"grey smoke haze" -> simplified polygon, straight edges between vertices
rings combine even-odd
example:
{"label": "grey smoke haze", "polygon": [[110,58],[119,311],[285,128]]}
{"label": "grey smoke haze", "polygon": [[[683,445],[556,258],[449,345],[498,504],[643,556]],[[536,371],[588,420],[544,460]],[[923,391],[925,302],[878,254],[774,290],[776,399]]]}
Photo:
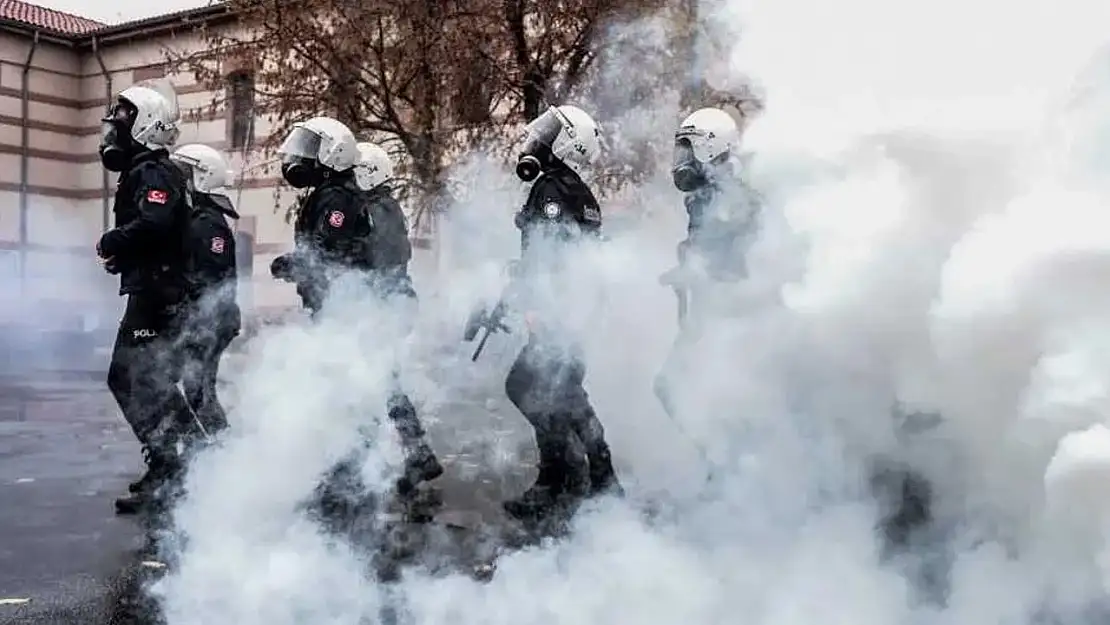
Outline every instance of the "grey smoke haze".
{"label": "grey smoke haze", "polygon": [[[602,248],[577,251],[575,296],[607,291],[585,332],[590,370],[587,381],[634,502],[648,495],[667,497],[678,508],[671,521],[647,526],[629,503],[603,502],[582,515],[573,538],[506,558],[490,584],[411,571],[399,588],[417,624],[732,624],[739,618],[766,625],[1027,623],[1047,614],[1067,619],[1098,606],[1105,593],[1110,450],[1108,370],[1110,238],[1105,227],[1107,153],[1098,140],[1110,126],[1106,47],[1110,4],[1072,0],[1053,4],[944,0],[911,6],[872,0],[718,0],[703,13],[728,53],[705,63],[714,81],[755,78],[768,96],[767,110],[746,135],[755,185],[769,197],[769,224],[752,255],[751,281],[715,299],[728,317],[710,328],[687,379],[698,391],[682,406],[684,428],[706,444],[724,480],[711,496],[698,498],[704,467],[651,397],[651,382],[675,334],[674,301],[655,277],[669,266],[684,224],[679,195],[667,185],[665,165],[637,198],[651,216]],[[256,341],[234,384],[233,436],[200,459],[176,519],[189,539],[179,570],[160,585],[171,625],[232,622],[250,625],[375,622],[383,591],[365,579],[356,554],[321,537],[294,509],[359,424],[380,412],[382,384],[397,313],[368,305],[354,293],[343,293],[325,321],[270,329]],[[425,414],[456,448],[489,440],[484,463],[505,465],[520,441],[496,441],[501,424],[519,418],[503,398],[501,379],[521,337],[496,336],[482,362],[472,366],[457,334],[470,305],[499,291],[500,263],[517,255],[511,215],[522,200],[521,187],[500,164],[476,157],[458,169],[474,185],[451,214],[444,274],[418,276],[422,302],[416,333],[402,349],[408,381]],[[904,458],[933,481],[937,492],[937,532],[902,558],[884,559],[874,529],[879,514],[863,482],[868,463],[882,454]],[[890,411],[895,401],[944,415],[940,427],[908,440],[897,437]],[[619,129],[670,144],[677,116],[632,108]],[[911,573],[932,559],[946,564],[949,595],[944,606],[921,601]],[[387,427],[366,474],[379,480],[399,459]],[[629,80],[650,80],[638,64],[624,68]]]}
{"label": "grey smoke haze", "polygon": [[0,303],[0,374],[28,374],[37,370],[102,370],[103,364],[94,352],[94,345],[110,345],[122,307],[120,298],[116,296],[119,280],[106,274],[93,259],[94,240],[88,238],[86,225],[66,212],[71,209],[48,198],[32,198],[28,201],[29,231],[32,238],[48,238],[53,242],[85,248],[86,253],[28,250],[24,256],[17,250],[5,250],[0,257],[0,291],[6,295]]}

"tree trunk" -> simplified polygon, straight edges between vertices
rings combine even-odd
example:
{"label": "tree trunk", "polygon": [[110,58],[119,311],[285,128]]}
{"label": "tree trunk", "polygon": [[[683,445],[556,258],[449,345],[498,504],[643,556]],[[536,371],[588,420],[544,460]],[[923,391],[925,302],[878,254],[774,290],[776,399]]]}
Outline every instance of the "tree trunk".
{"label": "tree trunk", "polygon": [[523,113],[525,120],[529,122],[539,117],[544,108],[546,91],[546,81],[544,76],[536,69],[532,69],[525,75],[523,89]]}
{"label": "tree trunk", "polygon": [[699,45],[699,0],[685,0],[682,9],[684,23],[681,36],[684,40],[681,46],[679,54],[684,58],[688,78],[682,92],[681,106],[687,112],[699,106],[704,96],[704,69],[699,56],[702,52]]}
{"label": "tree trunk", "polygon": [[414,207],[411,237],[417,247],[435,249],[439,242],[432,240],[434,220],[442,208],[444,180],[443,175],[442,148],[438,125],[437,95],[439,88],[433,58],[440,46],[432,45],[439,37],[439,5],[431,0],[422,3],[423,10],[416,17],[415,29],[418,41],[422,42],[419,53],[420,57],[416,71],[412,137],[407,146],[413,165]]}

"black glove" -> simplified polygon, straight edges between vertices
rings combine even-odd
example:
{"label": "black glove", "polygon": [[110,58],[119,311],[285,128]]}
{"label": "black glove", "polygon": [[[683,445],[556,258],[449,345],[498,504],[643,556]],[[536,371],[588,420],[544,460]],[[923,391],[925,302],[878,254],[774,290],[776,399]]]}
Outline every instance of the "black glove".
{"label": "black glove", "polygon": [[275,258],[271,263],[270,268],[270,272],[273,278],[286,281],[292,281],[293,261],[291,254],[284,254]]}
{"label": "black glove", "polygon": [[122,270],[119,266],[118,262],[113,259],[109,259],[104,262],[103,266],[106,272],[111,275],[118,275]]}

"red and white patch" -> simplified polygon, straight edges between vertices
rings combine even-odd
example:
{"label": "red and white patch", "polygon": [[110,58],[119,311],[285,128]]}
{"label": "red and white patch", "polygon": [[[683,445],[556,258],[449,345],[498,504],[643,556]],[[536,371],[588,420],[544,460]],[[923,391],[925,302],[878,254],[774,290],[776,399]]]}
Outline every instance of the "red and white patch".
{"label": "red and white patch", "polygon": [[146,198],[147,201],[160,204],[165,204],[168,199],[168,192],[153,189],[148,191]]}
{"label": "red and white patch", "polygon": [[225,249],[225,240],[221,237],[212,237],[210,248],[213,253],[218,254],[222,254]]}
{"label": "red and white patch", "polygon": [[339,228],[343,225],[345,218],[344,214],[340,211],[332,211],[328,217],[328,222],[332,227]]}

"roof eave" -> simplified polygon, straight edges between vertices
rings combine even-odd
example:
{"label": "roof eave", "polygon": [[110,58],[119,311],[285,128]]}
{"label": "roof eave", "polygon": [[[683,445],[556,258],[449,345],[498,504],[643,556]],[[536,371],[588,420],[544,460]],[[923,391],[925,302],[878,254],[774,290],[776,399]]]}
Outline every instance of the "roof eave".
{"label": "roof eave", "polygon": [[38,33],[39,40],[71,48],[76,46],[79,37],[83,37],[86,35],[76,35],[45,27],[35,26],[22,21],[5,18],[0,18],[0,30],[33,38]]}
{"label": "roof eave", "polygon": [[79,33],[60,31],[52,28],[37,26],[18,20],[0,17],[0,30],[32,38],[37,32],[40,40],[80,50],[92,49],[94,38],[99,46],[103,46],[138,39],[142,39],[184,28],[192,28],[216,21],[222,21],[234,17],[234,11],[226,5],[221,3],[154,17],[118,25],[112,25]]}
{"label": "roof eave", "polygon": [[124,24],[113,25],[75,36],[76,46],[80,48],[91,47],[94,37],[99,45],[110,45],[116,42],[148,37],[186,27],[193,27],[223,18],[229,18],[234,14],[230,8],[221,3],[154,17]]}

